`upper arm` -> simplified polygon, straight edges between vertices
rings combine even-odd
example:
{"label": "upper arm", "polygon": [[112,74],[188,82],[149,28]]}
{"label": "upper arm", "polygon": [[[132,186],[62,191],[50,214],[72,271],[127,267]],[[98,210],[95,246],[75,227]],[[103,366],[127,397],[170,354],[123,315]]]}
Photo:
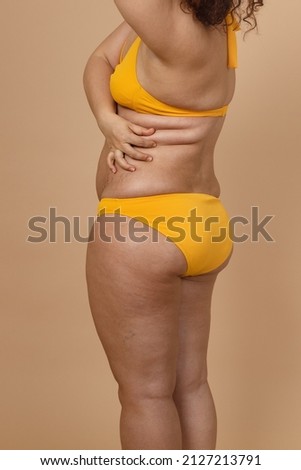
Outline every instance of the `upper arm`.
{"label": "upper arm", "polygon": [[178,0],[113,0],[125,20],[140,37],[147,46],[159,56],[164,56],[164,52],[172,43],[171,38],[174,36],[176,23],[174,20],[175,16],[174,13],[179,7]]}
{"label": "upper arm", "polygon": [[103,57],[114,70],[117,64],[118,65],[120,57],[120,53],[123,46],[130,33],[134,31],[129,24],[124,20],[120,25],[101,42],[91,54],[90,57]]}

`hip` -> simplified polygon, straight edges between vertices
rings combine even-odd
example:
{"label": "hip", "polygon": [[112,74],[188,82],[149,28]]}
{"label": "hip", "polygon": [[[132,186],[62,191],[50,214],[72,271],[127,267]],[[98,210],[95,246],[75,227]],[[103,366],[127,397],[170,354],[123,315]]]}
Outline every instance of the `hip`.
{"label": "hip", "polygon": [[[185,275],[197,275],[217,268],[229,255],[233,247],[230,218],[226,209],[220,198],[204,193],[166,193],[154,195],[122,198],[114,197],[105,197],[100,200],[97,206],[97,216],[106,222],[113,222],[119,227],[122,222],[129,226],[129,233],[137,240],[137,233],[133,233],[136,229],[139,233],[138,241],[141,241],[141,230],[147,230],[151,228],[151,236],[156,238],[158,233],[162,234],[169,240],[175,243],[183,253],[187,261],[187,267]],[[143,227],[135,227],[136,222],[142,223]]]}

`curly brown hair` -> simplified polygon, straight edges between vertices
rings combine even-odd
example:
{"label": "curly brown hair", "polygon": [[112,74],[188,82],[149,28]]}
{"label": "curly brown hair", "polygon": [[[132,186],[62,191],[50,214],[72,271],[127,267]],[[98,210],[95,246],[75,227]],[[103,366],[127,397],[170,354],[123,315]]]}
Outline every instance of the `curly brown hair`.
{"label": "curly brown hair", "polygon": [[[258,11],[259,8],[263,6],[263,0],[187,0],[181,0],[181,9],[185,12],[189,12],[193,14],[194,18],[202,22],[206,26],[214,26],[223,23],[227,14],[232,13],[235,18],[238,22],[240,24],[242,20],[248,23],[251,27],[246,32],[250,31],[257,28],[257,21],[254,13]],[[189,11],[184,11],[183,7],[187,9]]]}

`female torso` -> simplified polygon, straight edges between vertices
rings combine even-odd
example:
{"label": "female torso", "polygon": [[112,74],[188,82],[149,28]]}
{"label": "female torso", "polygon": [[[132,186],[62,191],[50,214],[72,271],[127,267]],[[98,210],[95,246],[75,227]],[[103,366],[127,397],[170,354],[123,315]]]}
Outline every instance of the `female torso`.
{"label": "female torso", "polygon": [[[143,114],[118,105],[118,114],[129,121],[147,128],[153,127],[157,132],[148,138],[156,140],[157,144],[156,148],[140,149],[154,158],[151,162],[135,160],[127,156],[127,160],[136,167],[136,171],[132,172],[119,168],[114,175],[107,166],[106,159],[109,149],[107,142],[104,144],[97,169],[96,184],[98,197],[129,197],[178,192],[192,192],[212,194],[217,197],[220,195],[220,186],[214,172],[214,149],[225,120],[224,116],[212,117],[204,116],[180,117]],[[227,36],[223,25],[208,29],[199,22],[192,19],[191,15],[186,15],[179,9],[179,18],[177,28],[176,44],[167,60],[160,59],[142,42],[140,47],[136,65],[137,77],[142,87],[159,100],[180,108],[196,110],[216,109],[230,103],[235,90],[235,69],[227,68]],[[137,36],[133,30],[128,37],[124,51],[124,56]]]}

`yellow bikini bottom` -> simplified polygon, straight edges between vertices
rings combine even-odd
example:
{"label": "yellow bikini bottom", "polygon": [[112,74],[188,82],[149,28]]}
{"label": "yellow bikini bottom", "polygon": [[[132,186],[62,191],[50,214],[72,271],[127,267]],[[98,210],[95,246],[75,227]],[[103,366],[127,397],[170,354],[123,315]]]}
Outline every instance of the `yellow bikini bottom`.
{"label": "yellow bikini bottom", "polygon": [[118,198],[102,198],[99,202],[97,208],[97,216],[114,213],[136,219],[159,232],[173,242],[184,254],[187,264],[187,268],[183,276],[194,276],[206,273],[219,267],[229,256],[234,246],[230,232],[229,217],[220,199],[212,195],[201,193],[167,193],[140,197]]}

